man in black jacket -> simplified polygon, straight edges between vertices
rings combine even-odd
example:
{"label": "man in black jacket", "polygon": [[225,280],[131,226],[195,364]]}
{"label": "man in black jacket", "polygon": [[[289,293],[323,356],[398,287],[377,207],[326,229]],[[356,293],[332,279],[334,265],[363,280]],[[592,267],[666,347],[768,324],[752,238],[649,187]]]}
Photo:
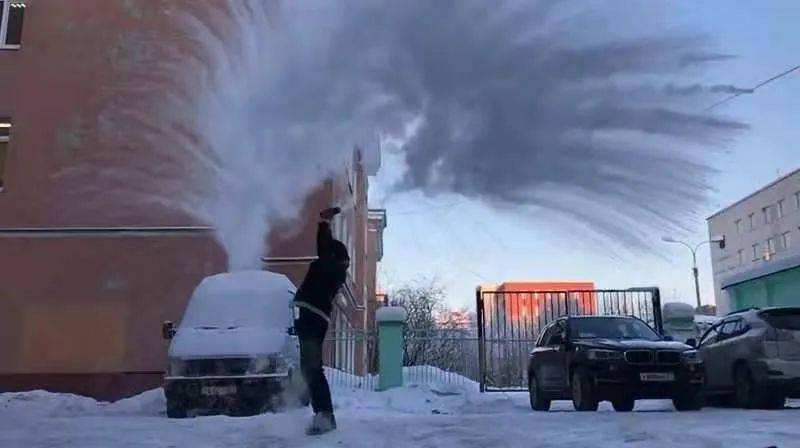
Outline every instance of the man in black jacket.
{"label": "man in black jacket", "polygon": [[322,346],[328,327],[335,297],[346,280],[350,260],[345,244],[333,238],[329,222],[342,211],[338,208],[329,208],[320,213],[321,220],[317,232],[317,259],[310,264],[309,269],[294,299],[294,305],[299,308],[299,316],[295,323],[295,327],[300,343],[301,369],[310,394],[312,407],[315,415],[307,431],[308,435],[317,435],[336,429],[336,425],[329,386],[324,374],[322,358]]}

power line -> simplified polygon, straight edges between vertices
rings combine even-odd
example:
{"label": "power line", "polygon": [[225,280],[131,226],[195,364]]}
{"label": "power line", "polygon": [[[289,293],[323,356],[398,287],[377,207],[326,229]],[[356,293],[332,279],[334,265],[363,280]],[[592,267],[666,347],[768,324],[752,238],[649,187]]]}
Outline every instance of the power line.
{"label": "power line", "polygon": [[800,65],[798,65],[770,78],[758,84],[751,89],[739,92],[728,97],[713,104],[704,110],[709,111],[738,97],[746,93],[753,93],[757,89],[761,87],[785,76],[795,71],[800,69]]}

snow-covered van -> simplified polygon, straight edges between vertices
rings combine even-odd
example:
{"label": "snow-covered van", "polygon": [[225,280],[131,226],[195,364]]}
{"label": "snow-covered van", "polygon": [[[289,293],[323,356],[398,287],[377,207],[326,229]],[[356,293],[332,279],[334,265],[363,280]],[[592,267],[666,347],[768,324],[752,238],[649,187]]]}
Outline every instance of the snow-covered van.
{"label": "snow-covered van", "polygon": [[264,271],[240,271],[214,275],[206,278],[196,287],[177,328],[170,322],[165,322],[162,329],[163,336],[171,341],[169,349],[169,365],[164,384],[168,416],[172,418],[220,413],[231,415],[251,415],[280,408],[285,405],[303,402],[304,393],[299,370],[299,344],[292,330],[294,312],[291,304],[296,288],[285,275]]}
{"label": "snow-covered van", "polygon": [[697,340],[701,335],[698,326],[696,325],[694,308],[689,304],[681,302],[672,302],[663,304],[662,313],[663,333],[680,342],[685,342],[691,339]]}

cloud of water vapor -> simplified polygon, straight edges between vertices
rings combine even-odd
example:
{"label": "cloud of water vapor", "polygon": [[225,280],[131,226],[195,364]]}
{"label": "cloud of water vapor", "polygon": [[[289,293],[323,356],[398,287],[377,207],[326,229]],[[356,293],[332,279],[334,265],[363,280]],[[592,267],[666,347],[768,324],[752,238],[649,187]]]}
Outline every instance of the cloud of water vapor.
{"label": "cloud of water vapor", "polygon": [[133,123],[165,163],[141,169],[159,180],[156,201],[183,210],[213,224],[234,268],[253,266],[262,252],[264,236],[274,222],[295,217],[305,197],[322,179],[339,169],[355,143],[370,144],[379,136],[400,139],[406,168],[397,190],[419,189],[429,194],[454,193],[506,208],[510,206],[576,221],[609,238],[630,246],[644,245],[648,232],[677,230],[701,207],[709,189],[708,155],[747,125],[701,111],[713,94],[739,92],[735,86],[703,85],[696,82],[704,67],[732,57],[714,50],[704,38],[655,32],[625,35],[627,17],[617,2],[607,2],[605,17],[595,19],[579,2],[454,0],[428,1],[273,2],[258,0],[188,2],[189,7],[171,12],[179,45],[161,45],[159,64],[147,68],[141,95],[158,97],[146,107],[117,104],[107,121]]}

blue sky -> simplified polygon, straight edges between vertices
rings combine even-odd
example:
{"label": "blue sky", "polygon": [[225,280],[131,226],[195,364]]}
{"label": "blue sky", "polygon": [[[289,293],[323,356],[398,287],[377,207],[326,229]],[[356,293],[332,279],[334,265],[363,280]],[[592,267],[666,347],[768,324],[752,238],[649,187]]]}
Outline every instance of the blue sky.
{"label": "blue sky", "polygon": [[[450,304],[455,307],[474,307],[474,287],[481,283],[498,283],[510,280],[593,280],[600,287],[660,286],[664,300],[680,299],[694,304],[690,253],[685,247],[660,242],[661,235],[652,235],[653,252],[620,256],[595,243],[591,235],[574,234],[575,229],[556,229],[546,211],[533,216],[522,216],[512,211],[498,211],[479,203],[456,196],[425,197],[418,193],[386,194],[386,188],[402,168],[402,159],[387,146],[381,174],[372,181],[371,205],[387,207],[389,224],[385,234],[385,257],[380,268],[380,282],[385,289],[422,278],[436,278],[446,289]],[[738,56],[706,71],[698,82],[750,87],[780,72],[800,63],[800,2],[793,0],[758,2],[715,1],[675,1],[658,3],[662,19],[658,22],[666,30],[679,29],[700,32],[711,38],[720,51]],[[710,160],[719,173],[711,179],[715,189],[706,208],[705,216],[800,166],[800,71],[722,106],[720,112],[749,124],[751,128]],[[714,299],[708,249],[701,249],[699,260],[703,301],[708,304]],[[695,243],[707,238],[705,220],[687,223],[693,231],[682,237]]]}

